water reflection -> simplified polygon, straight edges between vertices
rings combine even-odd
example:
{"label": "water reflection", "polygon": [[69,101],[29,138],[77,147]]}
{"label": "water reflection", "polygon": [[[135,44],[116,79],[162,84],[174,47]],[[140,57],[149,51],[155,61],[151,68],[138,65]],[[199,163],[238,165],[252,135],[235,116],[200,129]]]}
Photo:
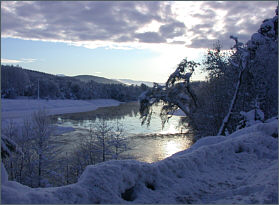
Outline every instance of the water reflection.
{"label": "water reflection", "polygon": [[96,119],[115,120],[120,120],[127,116],[130,117],[134,117],[139,116],[139,103],[137,102],[131,102],[129,103],[125,103],[118,105],[120,106],[107,107],[103,107],[99,108],[96,110],[86,112],[78,113],[70,113],[58,115],[55,115],[53,118],[54,121],[58,121],[62,122],[71,120],[74,123],[78,122],[83,123],[85,123],[89,121],[95,121]]}
{"label": "water reflection", "polygon": [[128,155],[134,156],[134,158],[140,161],[148,162],[150,163],[158,161],[166,158],[180,151],[184,150],[188,148],[192,145],[193,142],[191,137],[183,135],[184,134],[177,134],[175,135],[151,135],[147,137],[141,136],[134,137],[131,141],[131,146],[135,145],[131,150],[125,153],[128,157]]}
{"label": "water reflection", "polygon": [[[169,119],[169,122],[165,124],[164,128],[162,129],[161,119],[159,115],[161,107],[159,106],[154,108],[153,113],[154,111],[150,125],[150,126],[145,125],[141,126],[141,121],[139,111],[139,102],[132,102],[113,107],[108,107],[100,108],[96,110],[90,112],[67,114],[53,116],[53,122],[65,126],[72,126],[75,128],[83,128],[87,129],[91,124],[97,122],[102,119],[105,119],[109,124],[113,124],[117,121],[124,125],[126,133],[126,135],[151,134],[151,133],[158,134],[168,134],[181,133],[182,129],[179,125],[179,121],[181,117],[175,116]],[[183,130],[184,132],[188,130]]]}
{"label": "water reflection", "polygon": [[81,113],[68,114],[58,115],[53,117],[54,122],[63,126],[71,126],[77,129],[76,131],[58,136],[64,143],[64,151],[69,152],[74,149],[75,145],[81,137],[87,134],[89,126],[102,119],[104,119],[110,123],[116,123],[116,121],[120,122],[123,126],[125,130],[125,136],[127,136],[129,145],[131,149],[123,153],[122,158],[127,159],[136,159],[140,161],[153,162],[166,158],[179,151],[186,149],[191,146],[192,142],[191,137],[188,135],[181,134],[182,128],[179,124],[180,117],[176,116],[172,117],[162,130],[161,120],[159,116],[160,107],[154,108],[155,113],[152,118],[150,126],[141,126],[141,122],[139,114],[139,105],[136,101],[131,103],[127,103],[114,107],[108,107],[100,108],[94,111]]}
{"label": "water reflection", "polygon": [[166,142],[168,143],[163,147],[167,155],[169,156],[181,150],[180,146],[181,144],[176,143],[178,142],[172,141],[168,141],[170,142]]}
{"label": "water reflection", "polygon": [[163,130],[159,133],[162,134],[174,134],[178,132],[177,126],[173,125],[175,124],[170,124],[167,130]]}

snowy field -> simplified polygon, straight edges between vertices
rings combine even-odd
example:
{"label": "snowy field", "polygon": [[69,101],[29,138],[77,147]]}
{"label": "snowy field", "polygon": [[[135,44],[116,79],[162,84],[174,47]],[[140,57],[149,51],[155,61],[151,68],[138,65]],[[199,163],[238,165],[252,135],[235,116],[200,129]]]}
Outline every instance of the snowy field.
{"label": "snowy field", "polygon": [[30,117],[32,113],[40,108],[45,109],[49,115],[69,113],[84,112],[91,111],[96,109],[100,107],[113,106],[117,106],[121,103],[119,101],[110,99],[83,100],[26,100],[18,99],[14,100],[10,99],[1,99],[1,109],[2,113],[1,114],[2,122],[13,120],[15,122],[21,123],[25,117]]}
{"label": "snowy field", "polygon": [[2,166],[2,203],[45,203],[85,203],[89,204],[106,203],[195,203],[219,203],[217,204],[234,203],[269,203],[278,204],[278,120],[274,119],[263,123],[259,123],[247,128],[242,129],[228,136],[211,136],[200,139],[190,148],[184,151],[178,153],[166,159],[152,164],[134,161],[135,160],[110,161],[87,167],[76,184],[59,187],[49,188],[31,188],[22,185],[16,182],[8,181],[6,172]]}

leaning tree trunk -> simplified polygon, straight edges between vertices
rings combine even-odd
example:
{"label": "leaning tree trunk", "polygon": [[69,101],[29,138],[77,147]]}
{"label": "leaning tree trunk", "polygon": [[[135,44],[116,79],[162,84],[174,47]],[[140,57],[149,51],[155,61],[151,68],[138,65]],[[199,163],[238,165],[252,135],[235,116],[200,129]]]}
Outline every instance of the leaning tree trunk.
{"label": "leaning tree trunk", "polygon": [[234,47],[237,49],[237,52],[240,52],[240,61],[238,65],[232,62],[233,66],[240,68],[239,74],[238,76],[238,80],[234,94],[234,95],[231,101],[229,109],[227,114],[223,120],[222,124],[219,130],[217,135],[223,135],[225,134],[225,130],[229,121],[231,116],[232,110],[236,102],[238,96],[239,90],[239,88],[242,82],[242,76],[244,71],[246,70],[248,63],[249,52],[241,48],[241,43],[239,43],[237,37],[231,36],[229,37],[234,40],[235,40],[235,44],[236,43]]}
{"label": "leaning tree trunk", "polygon": [[234,94],[233,98],[232,98],[228,113],[227,114],[223,120],[222,124],[219,130],[217,135],[223,135],[225,134],[225,130],[229,121],[231,116],[232,110],[236,102],[238,96],[239,90],[240,84],[241,86],[241,82],[243,71],[244,70],[240,71],[238,78],[238,80]]}

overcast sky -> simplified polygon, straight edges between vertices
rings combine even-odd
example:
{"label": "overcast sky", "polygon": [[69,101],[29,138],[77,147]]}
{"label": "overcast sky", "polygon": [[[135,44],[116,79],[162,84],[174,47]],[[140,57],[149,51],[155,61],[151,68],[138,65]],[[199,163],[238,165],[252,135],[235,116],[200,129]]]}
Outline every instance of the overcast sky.
{"label": "overcast sky", "polygon": [[[229,49],[233,43],[229,38],[230,35],[237,35],[241,41],[246,42],[258,29],[262,21],[267,18],[271,18],[275,15],[276,1],[236,1],[218,2],[214,1],[200,2],[183,1],[177,2],[155,1],[108,2],[74,1],[67,2],[59,1],[50,1],[14,2],[1,2],[1,59],[3,64],[18,64],[25,68],[56,74],[74,75],[83,74],[95,75],[110,78],[125,78],[140,80],[163,82],[174,69],[177,64],[185,57],[200,61],[203,53],[208,48],[212,48],[213,43],[220,39],[224,49]],[[203,78],[196,72],[195,79]]]}

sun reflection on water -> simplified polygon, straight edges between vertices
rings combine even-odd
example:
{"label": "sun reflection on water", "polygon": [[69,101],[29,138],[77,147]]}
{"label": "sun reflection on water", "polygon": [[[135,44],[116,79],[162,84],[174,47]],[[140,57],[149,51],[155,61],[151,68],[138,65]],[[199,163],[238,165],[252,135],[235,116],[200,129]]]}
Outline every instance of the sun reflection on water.
{"label": "sun reflection on water", "polygon": [[165,152],[166,157],[167,156],[170,156],[175,153],[182,150],[181,144],[177,144],[179,143],[175,141],[169,141],[164,145],[166,146],[162,147]]}
{"label": "sun reflection on water", "polygon": [[176,153],[186,149],[190,147],[192,143],[191,139],[186,137],[172,136],[165,136],[167,137],[163,137],[144,139],[139,140],[138,143],[137,149],[130,151],[138,154],[135,154],[139,157],[138,160],[148,162],[150,163],[155,162],[159,160],[162,160]]}
{"label": "sun reflection on water", "polygon": [[160,134],[172,134],[179,133],[179,131],[176,127],[175,125],[171,124],[170,124],[168,128],[161,131]]}
{"label": "sun reflection on water", "polygon": [[[166,123],[163,131],[160,116],[158,114],[153,116],[154,118],[149,127],[145,126],[141,126],[141,121],[138,116],[118,115],[120,107],[111,107],[109,111],[104,110],[96,112],[88,113],[88,116],[83,113],[76,117],[63,119],[62,117],[58,120],[62,125],[75,127],[76,131],[64,135],[59,137],[64,142],[63,147],[65,151],[70,152],[70,150],[74,151],[76,145],[82,137],[78,135],[78,131],[81,131],[85,136],[88,133],[83,133],[88,130],[88,126],[98,120],[98,115],[105,113],[116,113],[117,117],[124,117],[121,121],[125,127],[127,133],[124,135],[127,136],[129,149],[122,154],[123,159],[135,159],[137,160],[151,163],[169,157],[174,154],[190,147],[192,143],[191,135],[181,133],[187,133],[187,128],[179,126],[180,117],[174,116]],[[114,123],[117,118],[113,115],[116,118],[109,119],[108,123]],[[130,107],[124,106],[120,109],[124,109],[125,113]],[[160,106],[156,108],[159,114],[162,107]]]}

